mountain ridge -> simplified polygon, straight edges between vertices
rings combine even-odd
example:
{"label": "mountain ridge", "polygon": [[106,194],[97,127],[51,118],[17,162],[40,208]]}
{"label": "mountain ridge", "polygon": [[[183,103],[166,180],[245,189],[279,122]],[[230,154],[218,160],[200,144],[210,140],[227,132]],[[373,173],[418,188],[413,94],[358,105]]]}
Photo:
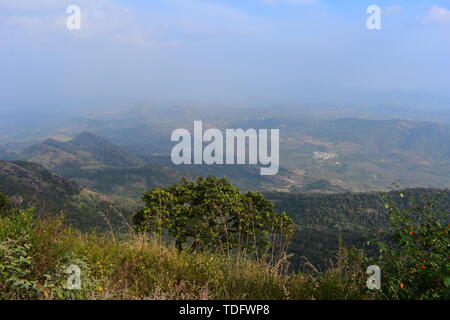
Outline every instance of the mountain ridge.
{"label": "mountain ridge", "polygon": [[[75,182],[64,178],[48,170],[40,164],[21,161],[0,161],[0,192],[8,196],[15,206],[23,208],[34,207],[38,214],[51,215],[63,215],[67,224],[72,225],[81,230],[107,230],[106,218],[118,228],[123,227],[124,219],[130,218],[133,211],[137,209],[137,203],[131,200],[117,196],[108,196],[82,187]],[[122,216],[117,216],[116,210],[122,211]]]}
{"label": "mountain ridge", "polygon": [[48,139],[39,144],[30,147],[18,154],[17,158],[24,161],[39,163],[48,169],[76,182],[82,186],[103,193],[119,195],[138,199],[143,191],[156,187],[167,186],[178,181],[184,177],[190,179],[211,174],[217,176],[227,176],[239,187],[243,189],[270,190],[283,189],[288,190],[291,184],[295,182],[296,174],[282,167],[278,176],[261,176],[257,166],[253,165],[224,166],[218,165],[214,166],[202,165],[195,166],[189,165],[175,165],[171,162],[170,157],[141,157],[130,154],[102,137],[86,132],[82,132],[70,141],[64,142],[53,139]]}
{"label": "mountain ridge", "polygon": [[48,139],[39,144],[30,147],[21,152],[19,156],[22,160],[39,163],[48,168],[53,170],[60,171],[65,167],[113,166],[137,166],[145,164],[145,161],[124,151],[107,140],[103,138],[87,132],[83,132],[70,141],[64,142],[58,141],[54,139]]}

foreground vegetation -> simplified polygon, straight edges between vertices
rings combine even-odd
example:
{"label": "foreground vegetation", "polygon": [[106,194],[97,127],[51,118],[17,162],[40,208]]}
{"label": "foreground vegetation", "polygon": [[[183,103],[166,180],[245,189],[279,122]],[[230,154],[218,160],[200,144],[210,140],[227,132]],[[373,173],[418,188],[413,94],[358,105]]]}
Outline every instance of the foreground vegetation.
{"label": "foreground vegetation", "polygon": [[[450,299],[450,248],[448,216],[449,212],[435,201],[418,202],[408,198],[409,208],[397,208],[395,202],[386,199],[385,206],[389,214],[391,226],[380,239],[374,239],[374,245],[379,251],[378,255],[369,258],[362,249],[347,248],[341,243],[335,257],[325,270],[320,272],[306,260],[307,272],[293,272],[289,268],[289,257],[286,250],[278,251],[275,259],[267,243],[284,214],[274,214],[272,206],[257,194],[251,193],[241,194],[225,180],[212,177],[192,183],[186,182],[164,190],[156,189],[144,195],[145,208],[137,213],[136,229],[131,225],[127,233],[84,233],[66,226],[63,217],[36,215],[34,209],[15,209],[4,196],[0,196],[0,299],[262,299]],[[367,267],[374,264],[380,266],[382,273],[381,290],[367,290]],[[193,229],[195,236],[185,236],[179,226],[185,219],[196,222],[191,229],[204,222],[204,231]],[[228,213],[225,206],[209,206],[210,201],[229,201],[231,194],[244,211],[235,211],[236,206],[231,206]],[[255,242],[245,242],[251,246],[246,248],[241,240],[250,235],[254,235]],[[260,220],[259,216],[269,218],[268,222],[249,228]],[[227,221],[236,228],[228,233]],[[183,249],[182,243],[190,244],[190,250]],[[172,201],[161,203],[161,195]],[[228,219],[216,219],[215,214]],[[258,250],[247,250],[257,246]],[[165,223],[158,223],[164,217]]]}
{"label": "foreground vegetation", "polygon": [[[144,235],[130,235],[125,239],[118,239],[110,235],[83,234],[64,226],[61,218],[44,218],[34,219],[32,210],[27,210],[0,217],[0,298],[5,299],[368,299],[374,297],[373,293],[365,288],[366,277],[362,252],[353,250],[342,249],[339,253],[338,265],[321,274],[290,274],[286,272],[286,257],[273,265],[236,256],[226,256],[209,252],[181,252],[171,245],[165,245],[156,240]],[[74,264],[81,268],[81,290],[69,290],[66,285],[69,275],[65,273],[68,267]]]}

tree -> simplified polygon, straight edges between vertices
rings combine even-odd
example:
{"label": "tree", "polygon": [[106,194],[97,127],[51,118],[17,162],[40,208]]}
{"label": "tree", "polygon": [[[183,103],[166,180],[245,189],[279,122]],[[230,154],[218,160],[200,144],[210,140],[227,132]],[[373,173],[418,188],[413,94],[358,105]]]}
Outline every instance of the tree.
{"label": "tree", "polygon": [[166,233],[175,239],[176,247],[181,251],[186,245],[190,245],[190,251],[199,251],[207,249],[221,250],[228,253],[232,250],[239,250],[259,256],[271,251],[272,257],[283,252],[293,235],[293,221],[284,213],[275,213],[273,203],[263,197],[260,193],[254,192],[241,193],[227,178],[217,178],[213,176],[206,178],[200,178],[194,182],[182,179],[181,183],[173,185],[165,189],[158,188],[144,193],[142,198],[146,206],[134,215],[133,220],[137,230],[156,233],[160,235]]}

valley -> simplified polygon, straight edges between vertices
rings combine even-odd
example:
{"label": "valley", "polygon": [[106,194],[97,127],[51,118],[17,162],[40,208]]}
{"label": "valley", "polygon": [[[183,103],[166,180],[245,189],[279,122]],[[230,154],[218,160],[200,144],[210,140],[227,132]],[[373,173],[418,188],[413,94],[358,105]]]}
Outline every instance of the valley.
{"label": "valley", "polygon": [[[388,221],[380,194],[385,192],[398,199],[398,190],[406,190],[418,198],[429,198],[439,193],[438,189],[446,189],[450,184],[450,126],[438,123],[400,120],[373,120],[353,118],[330,120],[290,120],[272,117],[263,119],[219,122],[212,121],[211,125],[249,129],[279,128],[281,133],[280,157],[281,165],[279,174],[274,176],[261,176],[257,165],[173,165],[170,159],[169,129],[190,121],[186,119],[163,124],[160,119],[138,123],[134,120],[102,121],[84,121],[83,129],[89,130],[64,139],[48,138],[39,143],[11,141],[0,149],[2,159],[0,174],[0,192],[24,203],[40,206],[44,203],[55,212],[65,211],[68,222],[83,230],[109,230],[104,218],[111,220],[114,227],[123,228],[142,204],[141,193],[154,188],[170,186],[184,178],[191,180],[210,175],[229,178],[233,184],[243,190],[262,191],[266,197],[275,202],[277,210],[286,211],[299,227],[290,252],[295,253],[291,261],[296,268],[301,265],[304,257],[317,266],[323,266],[338,248],[340,237],[346,243],[362,248],[368,239],[387,228]],[[52,136],[61,137],[57,129]]]}

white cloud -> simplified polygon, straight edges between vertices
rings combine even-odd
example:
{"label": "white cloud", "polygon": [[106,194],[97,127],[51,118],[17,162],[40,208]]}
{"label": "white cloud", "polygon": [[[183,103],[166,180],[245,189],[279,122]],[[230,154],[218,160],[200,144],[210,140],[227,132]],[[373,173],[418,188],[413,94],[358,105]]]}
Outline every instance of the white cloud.
{"label": "white cloud", "polygon": [[[219,37],[232,37],[236,35],[261,37],[267,37],[269,33],[277,33],[279,29],[283,29],[282,34],[286,35],[285,29],[288,22],[284,21],[280,24],[269,18],[256,15],[237,6],[214,0],[170,0],[152,10],[141,12],[129,10],[126,1],[92,0],[0,0],[0,43],[22,43],[47,45],[52,41],[57,42],[68,37],[111,42],[123,45],[143,47],[154,46],[176,46],[202,42],[204,38]],[[81,8],[82,20],[82,30],[70,31],[65,27],[67,17],[66,10],[67,6],[75,3]],[[306,5],[316,3],[320,0],[252,0],[269,5]]]}
{"label": "white cloud", "polygon": [[6,9],[25,10],[44,9],[55,8],[62,5],[60,4],[65,1],[51,0],[0,0],[0,8]]}
{"label": "white cloud", "polygon": [[82,24],[81,30],[69,31],[66,27],[67,16],[66,7],[74,1],[64,0],[0,0],[0,8],[4,16],[0,15],[0,22],[3,30],[9,30],[7,39],[0,31],[0,37],[4,46],[8,43],[12,45],[19,43],[46,44],[50,41],[56,41],[70,37],[74,37],[86,39],[96,39],[115,42],[121,44],[141,46],[148,46],[154,42],[150,39],[153,35],[150,28],[141,28],[134,13],[129,9],[115,5],[106,0],[78,0],[77,5],[81,8]]}
{"label": "white cloud", "polygon": [[440,7],[435,5],[431,7],[427,13],[421,20],[426,23],[445,24],[450,24],[450,10],[447,9],[443,7]]}

